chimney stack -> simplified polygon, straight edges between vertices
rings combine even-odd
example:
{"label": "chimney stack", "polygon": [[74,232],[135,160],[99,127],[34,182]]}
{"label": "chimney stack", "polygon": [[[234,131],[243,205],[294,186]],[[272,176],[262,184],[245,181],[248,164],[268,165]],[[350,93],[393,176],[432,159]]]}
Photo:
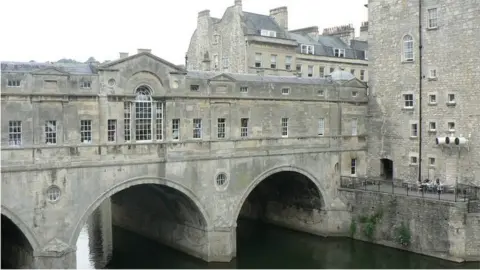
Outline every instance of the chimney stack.
{"label": "chimney stack", "polygon": [[119,53],[120,59],[127,58],[129,55],[129,53],[127,52],[121,52]]}
{"label": "chimney stack", "polygon": [[149,53],[151,53],[151,49],[137,49],[137,54],[144,53],[144,52]]}
{"label": "chimney stack", "polygon": [[279,26],[285,28],[283,29],[288,30],[288,10],[286,6],[282,6],[284,7],[280,7],[270,10],[270,17],[271,17],[276,21]]}
{"label": "chimney stack", "polygon": [[334,36],[338,37],[344,42],[348,45],[350,46],[351,42],[351,40],[355,39],[355,29],[354,29],[352,24],[347,24],[349,25],[343,25],[335,27],[327,28],[326,27],[323,31],[323,35],[330,36]]}
{"label": "chimney stack", "polygon": [[363,41],[367,41],[368,37],[368,21],[364,21],[366,22],[362,22],[360,29],[360,35],[358,39]]}
{"label": "chimney stack", "polygon": [[242,7],[242,0],[235,0],[234,3],[235,6]]}
{"label": "chimney stack", "polygon": [[210,10],[207,9],[207,10],[200,11],[198,14],[198,18],[204,17],[207,16],[205,17],[210,17]]}

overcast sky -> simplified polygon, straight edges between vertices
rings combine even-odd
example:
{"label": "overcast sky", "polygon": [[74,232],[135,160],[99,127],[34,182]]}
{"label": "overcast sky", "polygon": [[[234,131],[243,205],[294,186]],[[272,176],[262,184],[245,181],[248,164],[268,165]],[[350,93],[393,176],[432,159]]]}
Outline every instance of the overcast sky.
{"label": "overcast sky", "polygon": [[[0,61],[56,61],[62,58],[69,58],[84,62],[91,56],[100,61],[117,59],[119,52],[135,53],[138,48],[152,48],[152,53],[175,64],[183,64],[191,36],[196,27],[198,12],[207,9],[211,9],[211,16],[221,18],[226,8],[234,4],[234,0],[137,0],[133,1],[107,0],[1,0],[2,28],[0,47]],[[243,0],[243,10],[268,15],[270,9],[287,5],[289,13],[289,29],[295,29],[317,25],[321,29],[339,25],[353,23],[358,36],[361,22],[367,20],[368,12],[364,5],[368,0]]]}

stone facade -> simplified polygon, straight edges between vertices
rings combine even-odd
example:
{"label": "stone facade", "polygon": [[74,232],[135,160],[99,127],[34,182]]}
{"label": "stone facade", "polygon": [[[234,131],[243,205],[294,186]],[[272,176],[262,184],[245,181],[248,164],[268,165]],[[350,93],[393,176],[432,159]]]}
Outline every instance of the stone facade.
{"label": "stone facade", "polygon": [[[450,1],[422,0],[420,10],[419,1],[370,0],[368,5],[370,22],[369,31],[370,74],[369,85],[371,95],[369,107],[371,119],[369,126],[369,174],[377,176],[382,173],[381,158],[393,161],[393,177],[410,182],[417,181],[419,173],[418,163],[421,162],[421,179],[438,179],[447,186],[458,183],[480,185],[480,112],[478,108],[480,91],[477,81],[480,75],[479,67],[480,57],[476,52],[480,44],[478,29],[480,22],[480,6],[478,0]],[[458,147],[453,144],[456,137],[467,139],[467,143]],[[452,137],[450,145],[445,144],[445,137]],[[420,70],[420,45],[422,49],[422,65]],[[421,23],[421,45],[419,33],[419,15]],[[441,144],[435,143],[438,137]],[[421,160],[419,147],[421,143]]]}
{"label": "stone facade", "polygon": [[216,71],[223,71],[237,73],[265,74],[270,75],[296,75],[304,77],[323,77],[329,74],[339,67],[353,74],[362,81],[368,81],[368,58],[366,36],[368,29],[368,23],[362,23],[360,38],[355,38],[355,29],[350,25],[335,27],[324,30],[320,36],[318,27],[311,27],[288,31],[288,7],[280,7],[271,10],[269,16],[243,11],[241,1],[235,1],[235,5],[227,8],[221,19],[211,17],[209,9],[199,12],[196,29],[192,36],[187,54],[187,70]]}
{"label": "stone facade", "polygon": [[[340,193],[351,210],[354,230],[352,228],[352,238],[407,250],[417,253],[458,262],[467,261],[478,261],[480,257],[480,217],[478,213],[467,213],[467,202],[451,202],[381,193],[365,191],[341,190]],[[368,237],[365,233],[365,227],[374,223],[368,221],[363,223],[361,220],[375,215],[379,216],[373,227],[372,237]],[[399,242],[399,237],[408,235],[399,231],[402,223],[406,226],[410,240],[403,242]]]}
{"label": "stone facade", "polygon": [[[2,141],[2,213],[22,230],[33,250],[33,267],[75,267],[74,249],[79,233],[89,216],[100,207],[104,213],[112,212],[112,219],[96,218],[140,232],[148,232],[151,237],[209,261],[226,261],[235,256],[235,233],[236,221],[249,194],[262,181],[272,175],[286,171],[298,173],[307,177],[318,192],[315,207],[315,224],[279,220],[281,208],[273,202],[268,204],[272,222],[323,235],[345,235],[348,230],[349,215],[337,192],[340,175],[366,175],[366,135],[367,91],[365,84],[349,73],[338,70],[325,79],[210,72],[188,72],[151,54],[147,49],[131,56],[122,55],[120,59],[101,65],[2,62]],[[147,213],[156,210],[145,207],[142,197],[165,194],[157,210],[172,211],[165,220],[151,219],[152,215],[141,215],[133,205],[123,203],[129,197]],[[136,197],[130,186],[154,186]],[[102,206],[111,197],[110,211]],[[107,259],[110,251],[106,249],[104,255]],[[112,238],[106,237],[102,241],[109,242]],[[130,213],[138,213],[133,220]],[[298,198],[307,193],[300,191]],[[173,233],[177,238],[166,237]]]}

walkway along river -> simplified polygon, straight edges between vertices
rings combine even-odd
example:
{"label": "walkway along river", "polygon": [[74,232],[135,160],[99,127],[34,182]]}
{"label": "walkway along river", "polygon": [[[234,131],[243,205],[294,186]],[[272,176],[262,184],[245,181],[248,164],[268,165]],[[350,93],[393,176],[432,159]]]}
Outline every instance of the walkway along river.
{"label": "walkway along river", "polygon": [[[143,237],[114,226],[113,236],[114,248],[113,257],[106,268],[142,268],[146,269],[161,268],[316,268],[443,268],[476,269],[480,268],[480,263],[456,263],[399,250],[345,238],[325,238],[292,231],[268,225],[242,220],[239,224],[237,231],[237,258],[229,263],[207,263],[159,244]],[[84,269],[93,269],[95,264],[95,258],[101,257],[95,252],[101,252],[101,247],[89,246],[88,231],[84,228],[77,243],[77,267]]]}

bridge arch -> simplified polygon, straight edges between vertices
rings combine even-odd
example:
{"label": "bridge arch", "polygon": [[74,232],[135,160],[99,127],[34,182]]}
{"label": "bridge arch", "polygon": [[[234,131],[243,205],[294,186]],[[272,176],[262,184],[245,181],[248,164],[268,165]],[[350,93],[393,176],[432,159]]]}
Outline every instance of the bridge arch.
{"label": "bridge arch", "polygon": [[89,217],[102,203],[106,199],[121,191],[134,186],[149,184],[155,184],[171,188],[181,193],[191,200],[201,214],[204,224],[206,224],[206,230],[210,231],[212,227],[210,217],[208,213],[198,197],[194,193],[194,192],[187,187],[177,182],[165,178],[153,176],[146,176],[142,177],[138,177],[129,179],[113,186],[103,193],[91,204],[87,208],[83,213],[74,228],[74,230],[69,240],[70,246],[75,246],[77,240],[84,225]]}
{"label": "bridge arch", "polygon": [[268,178],[278,173],[285,172],[294,172],[304,176],[314,184],[318,190],[320,196],[324,207],[327,205],[325,199],[326,190],[321,183],[314,175],[307,171],[299,167],[290,165],[282,165],[284,166],[279,166],[266,171],[256,177],[249,185],[242,195],[235,208],[233,219],[234,224],[236,223],[239,217],[241,211],[247,199],[252,193],[258,185]]}
{"label": "bridge arch", "polygon": [[39,247],[40,246],[36,236],[23,221],[13,212],[5,206],[1,204],[1,214],[7,218],[14,224],[17,226],[17,227],[23,234],[28,241],[34,251],[37,251]]}

